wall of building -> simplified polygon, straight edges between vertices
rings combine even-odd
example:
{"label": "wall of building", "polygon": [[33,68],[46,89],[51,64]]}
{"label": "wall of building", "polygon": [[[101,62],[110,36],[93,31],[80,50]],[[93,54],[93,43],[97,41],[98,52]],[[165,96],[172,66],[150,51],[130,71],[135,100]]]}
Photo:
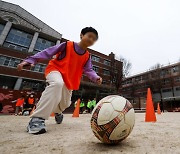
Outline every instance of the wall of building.
{"label": "wall of building", "polygon": [[[147,88],[151,88],[154,103],[161,102],[171,102],[169,103],[175,102],[179,102],[179,106],[180,104],[180,62],[175,62],[177,63],[166,65],[168,66],[161,66],[160,68],[151,70],[146,72],[129,77],[124,80],[122,84],[122,94],[133,102],[134,107],[138,109],[139,108],[144,108],[145,106],[146,105],[142,105],[143,100],[140,99],[141,97],[145,99],[146,98]],[[166,107],[171,107],[168,105],[166,105]],[[162,99],[161,101],[161,97],[162,95]]]}

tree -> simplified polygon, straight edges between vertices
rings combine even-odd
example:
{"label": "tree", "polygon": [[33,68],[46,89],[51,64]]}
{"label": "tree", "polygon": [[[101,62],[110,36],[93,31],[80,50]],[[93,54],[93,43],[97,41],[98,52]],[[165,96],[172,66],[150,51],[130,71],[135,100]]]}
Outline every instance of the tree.
{"label": "tree", "polygon": [[130,61],[121,56],[118,58],[117,56],[117,60],[121,61],[123,64],[123,74],[122,72],[123,76],[123,79],[127,77],[130,73],[130,71],[132,67],[132,65]]}
{"label": "tree", "polygon": [[117,55],[115,59],[115,56],[112,52],[111,54],[111,69],[110,73],[111,79],[111,83],[115,85],[116,89],[116,93],[118,93],[120,87],[122,82],[122,78],[123,79],[128,76],[132,65],[129,61],[122,57],[117,57]]}
{"label": "tree", "polygon": [[163,75],[162,72],[161,66],[163,66],[159,63],[156,64],[150,68],[151,72],[151,74],[148,79],[148,84],[152,91],[153,94],[155,91],[159,93],[160,95],[160,102],[162,102],[162,90],[161,92],[162,86],[162,79],[165,78],[161,75]]}
{"label": "tree", "polygon": [[154,66],[150,67],[150,70],[155,70],[159,68],[161,68],[161,64],[159,63],[155,64]]}

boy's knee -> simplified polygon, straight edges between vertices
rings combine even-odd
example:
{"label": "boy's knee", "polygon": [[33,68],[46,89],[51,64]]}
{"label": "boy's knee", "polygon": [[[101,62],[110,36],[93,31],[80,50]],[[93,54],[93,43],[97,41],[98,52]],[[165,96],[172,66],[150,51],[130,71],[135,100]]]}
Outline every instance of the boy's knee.
{"label": "boy's knee", "polygon": [[60,106],[63,108],[63,111],[71,105],[71,102],[67,102],[62,105],[64,106]]}
{"label": "boy's knee", "polygon": [[70,107],[71,103],[71,102],[70,100],[67,104],[66,102],[66,108]]}

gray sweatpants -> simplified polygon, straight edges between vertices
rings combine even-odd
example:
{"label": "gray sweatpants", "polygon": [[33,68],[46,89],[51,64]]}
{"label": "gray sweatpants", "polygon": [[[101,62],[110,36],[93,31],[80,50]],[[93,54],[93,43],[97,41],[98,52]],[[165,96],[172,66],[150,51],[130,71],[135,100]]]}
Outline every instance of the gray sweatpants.
{"label": "gray sweatpants", "polygon": [[44,119],[48,119],[52,112],[56,113],[60,113],[64,111],[66,108],[70,106],[71,102],[72,90],[67,89],[67,88],[63,80],[61,73],[57,71],[51,71],[46,77],[46,82],[50,83],[49,84],[42,93],[41,97],[39,101],[35,110],[31,116],[31,118],[34,117],[39,117]]}

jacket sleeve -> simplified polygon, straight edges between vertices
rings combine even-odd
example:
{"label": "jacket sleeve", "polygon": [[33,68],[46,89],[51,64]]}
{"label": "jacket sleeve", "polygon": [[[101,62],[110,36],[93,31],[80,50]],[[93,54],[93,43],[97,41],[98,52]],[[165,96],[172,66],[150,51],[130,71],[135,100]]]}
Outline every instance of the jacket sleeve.
{"label": "jacket sleeve", "polygon": [[56,54],[59,52],[63,52],[65,50],[66,46],[66,42],[63,42],[63,43],[50,47],[42,51],[37,53],[34,55],[30,56],[25,59],[24,60],[24,61],[29,63],[31,64],[35,64],[41,60],[45,60],[50,59]]}
{"label": "jacket sleeve", "polygon": [[90,56],[84,67],[83,71],[85,75],[87,75],[88,78],[94,82],[96,82],[99,77],[97,74],[93,69],[92,64]]}

